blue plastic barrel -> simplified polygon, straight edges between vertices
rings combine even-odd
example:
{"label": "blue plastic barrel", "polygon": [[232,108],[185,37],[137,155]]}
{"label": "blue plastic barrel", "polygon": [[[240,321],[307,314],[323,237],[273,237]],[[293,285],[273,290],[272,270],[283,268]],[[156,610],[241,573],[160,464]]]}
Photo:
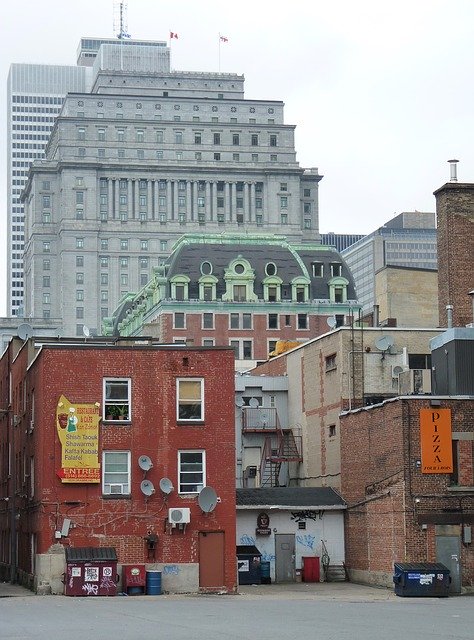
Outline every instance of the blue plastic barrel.
{"label": "blue plastic barrel", "polygon": [[269,584],[271,583],[270,572],[270,562],[266,561],[262,561],[261,564],[261,580],[262,584]]}
{"label": "blue plastic barrel", "polygon": [[161,571],[150,570],[152,571],[146,571],[146,595],[162,595],[161,582],[161,578],[162,576]]}

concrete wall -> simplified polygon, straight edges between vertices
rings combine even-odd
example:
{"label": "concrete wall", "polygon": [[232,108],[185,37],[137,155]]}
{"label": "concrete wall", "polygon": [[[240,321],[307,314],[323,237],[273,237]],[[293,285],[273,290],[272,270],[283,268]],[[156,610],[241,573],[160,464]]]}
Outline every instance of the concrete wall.
{"label": "concrete wall", "polygon": [[[317,556],[321,558],[322,552],[321,540],[326,545],[330,559],[330,565],[342,564],[345,558],[344,535],[344,524],[343,511],[325,511],[320,513],[305,509],[292,511],[280,509],[270,508],[266,509],[250,510],[237,509],[237,545],[255,545],[262,554],[262,561],[269,561],[272,581],[275,581],[275,533],[295,534],[295,568],[299,570],[302,566],[302,557],[309,556]],[[260,512],[268,513],[270,519],[271,536],[256,536],[257,518]],[[298,528],[298,521],[306,522],[306,529],[302,530]]]}

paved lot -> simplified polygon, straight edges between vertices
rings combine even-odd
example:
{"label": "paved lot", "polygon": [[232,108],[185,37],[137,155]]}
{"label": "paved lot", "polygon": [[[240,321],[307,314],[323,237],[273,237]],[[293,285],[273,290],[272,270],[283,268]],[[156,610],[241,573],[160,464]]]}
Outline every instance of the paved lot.
{"label": "paved lot", "polygon": [[136,640],[140,638],[175,640],[292,640],[296,638],[334,640],[377,640],[388,638],[400,638],[422,640],[472,640],[474,636],[474,599],[468,596],[444,599],[420,598],[399,598],[390,590],[344,583],[315,585],[314,584],[244,586],[236,596],[173,595],[102,598],[98,597],[74,598],[59,596],[32,596],[16,587],[0,585],[0,596],[8,591],[17,597],[0,598],[0,640],[82,640],[86,637],[112,637],[116,640]]}

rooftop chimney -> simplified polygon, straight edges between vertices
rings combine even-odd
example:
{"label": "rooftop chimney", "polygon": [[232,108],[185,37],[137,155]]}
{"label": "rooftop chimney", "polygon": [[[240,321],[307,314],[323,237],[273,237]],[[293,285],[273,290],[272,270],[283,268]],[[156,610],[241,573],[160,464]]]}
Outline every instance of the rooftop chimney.
{"label": "rooftop chimney", "polygon": [[450,182],[457,182],[457,164],[460,160],[454,159],[447,161],[450,165]]}
{"label": "rooftop chimney", "polygon": [[448,328],[452,328],[453,326],[453,305],[446,305],[447,319],[447,326]]}

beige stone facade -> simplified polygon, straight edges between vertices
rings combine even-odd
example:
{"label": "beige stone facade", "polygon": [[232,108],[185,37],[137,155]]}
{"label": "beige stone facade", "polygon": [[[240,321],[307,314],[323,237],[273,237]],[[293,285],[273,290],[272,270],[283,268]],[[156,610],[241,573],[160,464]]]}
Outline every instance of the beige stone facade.
{"label": "beige stone facade", "polygon": [[414,269],[401,267],[386,267],[375,273],[375,300],[379,308],[379,318],[382,323],[388,319],[395,319],[397,327],[434,327],[438,325],[438,276],[435,270]]}

